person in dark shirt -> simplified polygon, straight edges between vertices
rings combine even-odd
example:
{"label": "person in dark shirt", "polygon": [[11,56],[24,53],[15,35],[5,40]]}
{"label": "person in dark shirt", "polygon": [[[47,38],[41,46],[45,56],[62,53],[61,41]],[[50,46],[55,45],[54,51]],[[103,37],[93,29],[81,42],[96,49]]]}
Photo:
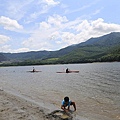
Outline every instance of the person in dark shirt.
{"label": "person in dark shirt", "polygon": [[66,70],[66,73],[69,73],[68,67]]}
{"label": "person in dark shirt", "polygon": [[33,68],[33,72],[35,72],[36,71],[34,67]]}

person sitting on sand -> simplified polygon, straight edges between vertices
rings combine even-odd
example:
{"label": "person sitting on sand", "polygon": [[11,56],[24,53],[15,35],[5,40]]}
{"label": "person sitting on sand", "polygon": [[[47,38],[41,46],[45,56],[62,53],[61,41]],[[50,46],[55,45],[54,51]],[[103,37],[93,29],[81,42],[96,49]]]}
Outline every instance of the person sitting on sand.
{"label": "person sitting on sand", "polygon": [[[61,109],[62,109],[66,112],[68,112],[70,110],[70,106],[73,105],[74,109],[75,112],[76,110],[76,105],[74,101],[73,103],[70,99],[69,101],[69,97],[66,96],[62,102]],[[66,109],[66,107],[67,107],[67,108]]]}

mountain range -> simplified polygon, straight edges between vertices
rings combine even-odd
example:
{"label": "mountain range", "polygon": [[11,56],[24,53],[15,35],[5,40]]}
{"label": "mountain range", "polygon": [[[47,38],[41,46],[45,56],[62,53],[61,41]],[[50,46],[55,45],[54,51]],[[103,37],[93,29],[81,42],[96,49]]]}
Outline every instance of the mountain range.
{"label": "mountain range", "polygon": [[0,53],[0,62],[5,61],[4,64],[5,65],[31,65],[38,64],[36,65],[43,64],[62,64],[75,63],[79,63],[98,62],[105,62],[120,61],[120,32],[113,32],[100,37],[95,38],[91,38],[84,42],[78,44],[72,45],[62,49],[55,51],[34,51],[19,53]]}

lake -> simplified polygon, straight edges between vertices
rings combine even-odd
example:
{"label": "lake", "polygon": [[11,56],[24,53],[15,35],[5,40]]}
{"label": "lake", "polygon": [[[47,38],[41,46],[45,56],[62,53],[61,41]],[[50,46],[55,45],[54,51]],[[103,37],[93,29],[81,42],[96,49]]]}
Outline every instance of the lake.
{"label": "lake", "polygon": [[[7,67],[0,67],[0,88],[7,91],[11,92],[16,95],[20,96],[40,104],[42,106],[47,108],[47,107],[51,110],[60,109],[61,104],[62,100],[65,96],[69,96],[71,100],[75,101],[76,102],[77,110],[76,114],[82,116],[86,118],[88,118],[88,120],[119,120],[120,118],[120,63],[118,62],[114,62],[112,63],[97,63],[79,64],[75,64],[53,65],[49,65],[29,66]],[[79,70],[79,73],[55,73],[58,72],[64,72],[67,67],[71,70]],[[33,66],[36,70],[39,70],[43,72],[37,72],[33,73],[27,71],[32,70]],[[71,109],[73,109],[72,106]]]}

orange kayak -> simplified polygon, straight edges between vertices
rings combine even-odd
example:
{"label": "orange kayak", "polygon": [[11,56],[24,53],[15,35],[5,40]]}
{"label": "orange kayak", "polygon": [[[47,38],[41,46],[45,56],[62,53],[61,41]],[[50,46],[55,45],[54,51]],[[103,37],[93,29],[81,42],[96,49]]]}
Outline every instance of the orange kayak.
{"label": "orange kayak", "polygon": [[[75,70],[73,71],[68,71],[68,73],[78,73],[80,72]],[[65,72],[55,72],[58,73],[67,73]]]}

